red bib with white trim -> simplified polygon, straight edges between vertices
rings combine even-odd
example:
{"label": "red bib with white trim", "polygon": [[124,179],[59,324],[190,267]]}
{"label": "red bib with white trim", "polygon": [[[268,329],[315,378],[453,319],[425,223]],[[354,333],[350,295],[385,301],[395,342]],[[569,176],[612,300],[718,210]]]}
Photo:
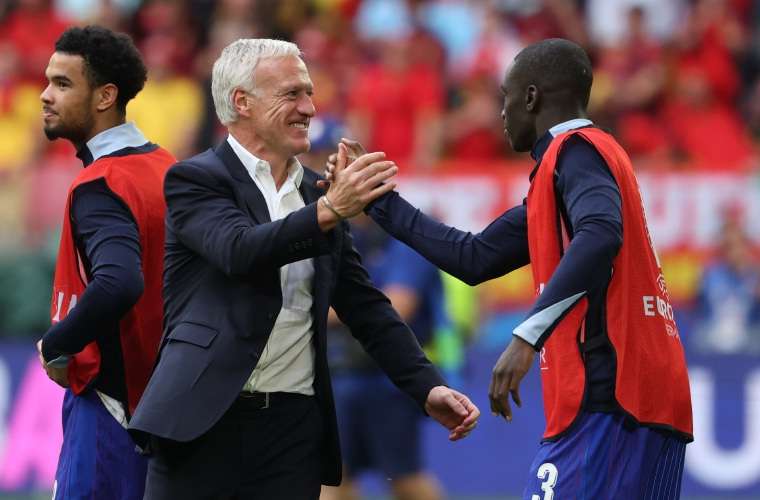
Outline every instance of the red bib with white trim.
{"label": "red bib with white trim", "polygon": [[[137,224],[140,241],[144,291],[137,303],[119,322],[120,341],[122,350],[129,411],[133,412],[148,381],[157,353],[162,331],[163,302],[161,293],[164,245],[164,224],[165,204],[163,196],[163,181],[166,171],[176,161],[171,154],[159,147],[149,152],[100,158],[81,171],[69,188],[56,267],[51,308],[51,319],[53,323],[60,321],[75,307],[88,282],[74,239],[70,209],[74,190],[80,185],[99,179],[104,179],[110,190],[128,206]],[[68,376],[71,390],[78,395],[93,383],[100,371],[101,357],[96,342],[92,342],[81,351],[73,356],[68,366]]]}
{"label": "red bib with white trim", "polygon": [[[531,183],[527,200],[529,249],[534,281],[537,293],[548,283],[558,265],[568,242],[557,201],[554,178],[558,155],[567,138],[577,135],[595,147],[608,166],[620,190],[623,226],[623,243],[613,263],[613,273],[606,297],[606,332],[615,354],[616,364],[615,398],[620,407],[640,424],[674,430],[692,439],[692,415],[689,382],[684,353],[675,322],[669,296],[647,226],[642,201],[630,160],[620,145],[608,134],[594,127],[569,131],[554,138],[546,151]],[[564,432],[573,422],[581,409],[586,381],[581,347],[584,340],[583,326],[588,306],[585,297],[562,319],[551,334],[539,355],[547,426],[543,438],[552,438]]]}

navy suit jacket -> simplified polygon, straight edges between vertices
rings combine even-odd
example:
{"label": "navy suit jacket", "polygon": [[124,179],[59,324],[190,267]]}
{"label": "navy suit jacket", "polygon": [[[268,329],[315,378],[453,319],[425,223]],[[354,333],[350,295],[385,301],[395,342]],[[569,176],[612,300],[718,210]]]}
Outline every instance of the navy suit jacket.
{"label": "navy suit jacket", "polygon": [[445,382],[427,359],[409,328],[398,317],[387,298],[372,285],[352,242],[347,222],[324,234],[318,227],[316,202],[322,193],[315,185],[318,175],[306,169],[299,190],[307,206],[277,221],[271,222],[265,199],[226,140],[220,146],[174,165],[167,174],[164,187],[167,205],[164,283],[164,334],[154,372],[128,427],[139,444],[144,444],[148,434],[179,441],[194,440],[209,430],[232,405],[261,355],[282,304],[279,267],[306,258],[314,258],[313,301],[313,320],[315,355],[315,394],[323,413],[325,426],[323,483],[336,484],[340,482],[341,463],[334,404],[326,355],[326,322],[330,305],[393,382],[423,407],[430,389]]}

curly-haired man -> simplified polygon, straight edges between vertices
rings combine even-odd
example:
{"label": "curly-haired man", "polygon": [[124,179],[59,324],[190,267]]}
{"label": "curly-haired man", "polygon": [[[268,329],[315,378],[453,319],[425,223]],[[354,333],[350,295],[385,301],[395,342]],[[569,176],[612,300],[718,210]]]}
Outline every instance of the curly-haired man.
{"label": "curly-haired man", "polygon": [[125,426],[144,389],[157,353],[162,319],[161,283],[164,235],[164,204],[161,184],[166,170],[175,161],[171,154],[146,140],[133,123],[125,123],[126,104],[142,89],[147,75],[140,54],[128,36],[94,26],[69,29],[59,38],[45,73],[49,83],[41,95],[45,135],[51,140],[64,138],[72,143],[85,167],[72,183],[68,193],[54,283],[51,311],[52,325],[38,345],[42,365],[51,379],[66,389],[63,410],[64,439],[56,475],[54,499],[85,498],[142,499],[147,459],[136,453]]}

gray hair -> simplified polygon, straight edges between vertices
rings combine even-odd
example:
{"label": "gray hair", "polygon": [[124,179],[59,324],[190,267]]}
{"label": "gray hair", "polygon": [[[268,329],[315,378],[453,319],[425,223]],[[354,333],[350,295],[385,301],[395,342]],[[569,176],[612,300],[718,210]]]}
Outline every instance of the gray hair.
{"label": "gray hair", "polygon": [[253,80],[253,73],[261,59],[275,57],[292,56],[300,56],[301,52],[297,45],[286,41],[270,39],[240,39],[225,47],[213,67],[211,89],[216,112],[219,119],[224,126],[235,122],[239,117],[232,101],[234,89],[242,89],[251,93],[255,93],[255,84]]}

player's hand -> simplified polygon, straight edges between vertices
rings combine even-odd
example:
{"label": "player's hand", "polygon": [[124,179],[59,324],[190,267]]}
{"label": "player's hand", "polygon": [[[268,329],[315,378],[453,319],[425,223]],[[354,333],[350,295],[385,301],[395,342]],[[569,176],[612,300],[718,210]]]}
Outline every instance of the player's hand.
{"label": "player's hand", "polygon": [[489,395],[491,410],[494,415],[501,415],[508,421],[512,421],[512,412],[509,401],[510,394],[517,407],[521,407],[521,400],[519,392],[520,383],[531,367],[535,354],[534,347],[518,336],[514,336],[508,347],[502,354],[493,368],[492,377],[489,389]]}
{"label": "player's hand", "polygon": [[[347,150],[347,161],[349,164],[353,162],[361,156],[367,154],[366,149],[357,141],[345,138],[342,138],[340,142],[346,146]],[[328,189],[330,184],[334,179],[333,172],[337,164],[338,156],[337,152],[329,155],[325,168],[325,180],[317,181],[317,187],[324,189]]]}
{"label": "player's hand", "polygon": [[480,414],[479,409],[463,394],[444,386],[436,386],[429,392],[425,405],[426,412],[433,418],[450,431],[449,440],[456,441],[466,437],[475,427]]}
{"label": "player's hand", "polygon": [[399,171],[394,162],[385,160],[385,153],[377,152],[362,155],[349,164],[348,147],[340,142],[337,161],[333,173],[333,179],[328,190],[325,195],[336,211],[344,218],[352,217],[360,213],[367,204],[386,193],[392,191],[397,185],[393,182],[387,182]]}
{"label": "player's hand", "polygon": [[55,367],[48,365],[42,354],[42,340],[37,341],[38,356],[41,364],[50,379],[63,388],[69,388],[68,373],[68,366]]}

